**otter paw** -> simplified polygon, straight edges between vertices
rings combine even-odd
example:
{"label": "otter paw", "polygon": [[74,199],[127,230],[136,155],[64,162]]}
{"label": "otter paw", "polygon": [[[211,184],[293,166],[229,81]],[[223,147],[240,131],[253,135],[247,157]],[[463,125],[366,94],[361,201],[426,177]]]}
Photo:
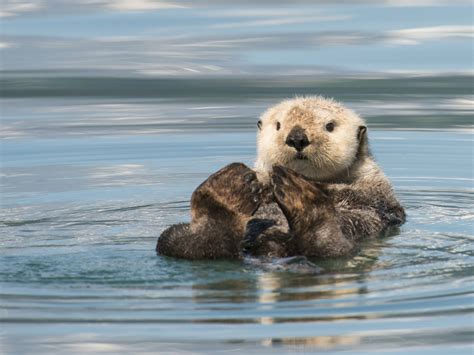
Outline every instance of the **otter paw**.
{"label": "otter paw", "polygon": [[290,235],[281,231],[270,229],[275,225],[275,221],[267,219],[254,219],[248,222],[246,232],[242,242],[243,252],[255,256],[259,256],[282,257],[287,256],[290,252],[291,248],[288,248],[288,244],[292,244]]}
{"label": "otter paw", "polygon": [[220,208],[224,208],[239,215],[250,216],[257,210],[261,203],[262,199],[262,186],[257,179],[256,173],[242,163],[233,163],[223,168],[209,177],[194,193],[192,199],[192,204],[204,200],[208,203],[211,201],[216,204]]}
{"label": "otter paw", "polygon": [[254,218],[247,223],[246,228],[245,234],[242,245],[244,250],[249,251],[256,248],[254,247],[260,243],[259,237],[269,228],[275,225],[275,221],[270,219],[266,219]]}
{"label": "otter paw", "polygon": [[290,223],[295,220],[303,218],[306,214],[310,213],[313,208],[326,202],[328,198],[325,192],[315,183],[290,169],[280,166],[274,166],[271,179],[274,191],[274,195],[275,199]]}

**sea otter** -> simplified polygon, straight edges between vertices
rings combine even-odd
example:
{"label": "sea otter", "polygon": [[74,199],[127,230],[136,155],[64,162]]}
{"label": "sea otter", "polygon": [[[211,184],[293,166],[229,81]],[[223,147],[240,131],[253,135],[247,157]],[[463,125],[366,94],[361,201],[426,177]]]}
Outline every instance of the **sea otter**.
{"label": "sea otter", "polygon": [[258,156],[253,170],[241,163],[233,163],[213,174],[194,191],[191,198],[191,223],[174,225],[165,230],[158,240],[156,249],[159,254],[188,259],[240,258],[245,255],[280,257],[299,255],[322,258],[348,256],[354,253],[362,240],[377,237],[390,228],[401,226],[405,220],[405,212],[396,197],[388,180],[375,162],[369,150],[366,124],[357,114],[334,100],[321,97],[305,97],[284,101],[266,111],[258,122]]}

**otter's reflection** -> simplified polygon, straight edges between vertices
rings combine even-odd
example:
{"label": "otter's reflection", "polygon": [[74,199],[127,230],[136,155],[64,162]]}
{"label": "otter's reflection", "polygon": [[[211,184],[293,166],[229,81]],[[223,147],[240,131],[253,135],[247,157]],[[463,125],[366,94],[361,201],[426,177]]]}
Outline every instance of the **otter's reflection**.
{"label": "otter's reflection", "polygon": [[[257,277],[258,297],[258,302],[261,306],[261,309],[267,311],[271,312],[274,308],[274,304],[278,301],[280,294],[280,279],[277,277],[275,277],[275,273],[264,273]],[[262,324],[274,324],[274,318],[270,316],[258,317],[258,322]]]}
{"label": "otter's reflection", "polygon": [[[284,264],[262,259],[253,259],[249,262],[207,262],[194,269],[196,281],[193,286],[193,302],[198,303],[209,303],[244,304],[248,307],[253,307],[265,315],[262,317],[248,317],[245,322],[257,322],[266,324],[311,319],[311,307],[303,319],[287,314],[275,316],[272,312],[279,303],[288,302],[322,301],[328,307],[338,307],[342,304],[347,305],[342,300],[356,297],[368,293],[366,278],[367,273],[371,271],[377,261],[383,241],[373,241],[363,249],[361,253],[353,258],[322,261],[317,261],[317,266],[304,258],[289,260]],[[313,306],[313,303],[306,303],[302,306]],[[315,302],[314,307],[318,306],[320,302]],[[226,279],[215,279],[221,276]],[[310,265],[314,266],[311,273]],[[210,275],[214,276],[210,282]],[[331,300],[338,302],[327,302]]]}

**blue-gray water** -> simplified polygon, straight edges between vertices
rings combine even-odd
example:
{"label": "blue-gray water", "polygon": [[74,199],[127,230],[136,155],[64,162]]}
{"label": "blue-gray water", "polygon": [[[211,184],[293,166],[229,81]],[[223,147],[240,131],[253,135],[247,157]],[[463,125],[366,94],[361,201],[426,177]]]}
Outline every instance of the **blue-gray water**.
{"label": "blue-gray water", "polygon": [[[473,335],[473,169],[472,114],[472,78],[440,78],[433,83],[414,78],[404,82],[393,79],[370,86],[366,81],[278,88],[278,83],[236,86],[235,82],[204,85],[178,82],[168,95],[157,94],[154,84],[132,97],[126,89],[116,84],[89,92],[78,84],[61,86],[53,80],[34,84],[27,80],[21,91],[21,80],[3,86],[2,112],[1,241],[1,335],[2,353],[108,353],[244,352],[285,353],[310,351],[364,353],[471,353]],[[232,161],[253,162],[255,155],[255,124],[262,109],[285,97],[311,92],[335,96],[367,118],[371,128],[369,135],[373,153],[392,181],[409,217],[399,234],[367,243],[355,258],[314,263],[323,271],[302,262],[290,265],[251,261],[185,261],[156,256],[154,250],[157,236],[168,225],[189,219],[189,197],[194,188],[213,171]]]}

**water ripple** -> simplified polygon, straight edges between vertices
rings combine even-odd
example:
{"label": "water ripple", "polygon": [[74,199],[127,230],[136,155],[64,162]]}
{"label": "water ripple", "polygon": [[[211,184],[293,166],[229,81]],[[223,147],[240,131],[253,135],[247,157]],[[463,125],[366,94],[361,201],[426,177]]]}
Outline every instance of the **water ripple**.
{"label": "water ripple", "polygon": [[[87,184],[73,184],[50,190],[49,195],[74,197],[66,201],[60,199],[39,201],[31,197],[28,203],[12,203],[0,212],[0,275],[1,321],[5,325],[1,341],[22,344],[43,344],[44,348],[81,349],[128,352],[127,333],[140,334],[140,344],[156,344],[172,353],[176,345],[191,352],[197,341],[204,349],[219,352],[232,349],[236,352],[283,352],[340,350],[366,352],[409,347],[410,352],[421,353],[437,343],[441,352],[459,348],[464,352],[471,343],[472,333],[474,256],[472,223],[474,218],[473,193],[469,180],[443,180],[417,177],[393,180],[400,198],[406,207],[408,220],[398,233],[365,243],[356,257],[333,260],[309,260],[302,258],[283,260],[247,259],[243,261],[186,261],[156,256],[154,249],[157,237],[169,224],[189,220],[189,196],[194,186],[223,162],[204,158],[202,171],[188,172],[186,163],[179,167],[179,179],[173,180],[173,173],[161,167],[155,169],[145,162],[139,164],[119,163],[106,169],[64,169],[64,174],[95,174]],[[18,178],[19,189],[38,183],[29,175]],[[84,197],[90,187],[93,196],[105,196],[101,201]],[[101,190],[95,190],[98,182],[102,184]],[[41,175],[39,168],[31,174]],[[168,186],[178,186],[171,192]]]}

